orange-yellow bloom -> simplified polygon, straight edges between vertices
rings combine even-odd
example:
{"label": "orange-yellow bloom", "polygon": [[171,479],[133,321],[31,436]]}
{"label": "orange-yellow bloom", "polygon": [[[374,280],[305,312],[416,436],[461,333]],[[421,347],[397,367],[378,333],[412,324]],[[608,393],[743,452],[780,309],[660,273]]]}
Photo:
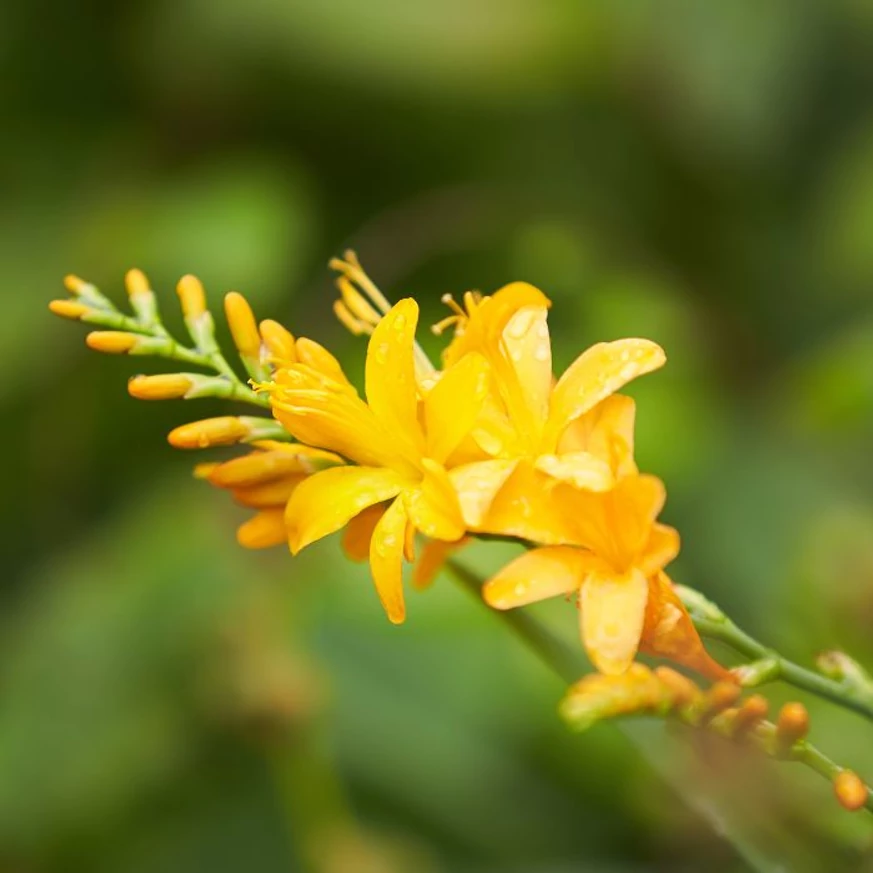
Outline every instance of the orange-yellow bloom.
{"label": "orange-yellow bloom", "polygon": [[317,354],[318,368],[302,358],[297,340],[297,359],[279,368],[268,387],[275,417],[300,441],[335,452],[355,464],[318,472],[299,485],[288,503],[286,518],[291,549],[295,553],[314,541],[353,523],[346,537],[346,549],[358,556],[366,546],[376,590],[391,622],[400,623],[405,616],[402,576],[403,557],[412,558],[412,539],[416,530],[433,539],[454,542],[465,534],[464,522],[444,464],[477,419],[487,388],[487,364],[481,355],[468,355],[447,369],[424,397],[419,395],[414,346],[419,307],[410,298],[397,303],[372,329],[365,366],[366,402],[360,398],[338,365],[328,367],[322,354]]}
{"label": "orange-yellow bloom", "polygon": [[664,655],[710,675],[724,675],[724,671],[708,658],[685,610],[662,570],[679,552],[679,536],[673,528],[655,522],[666,498],[662,482],[654,476],[634,475],[620,480],[613,490],[601,493],[586,492],[562,484],[554,493],[567,517],[566,529],[572,532],[572,545],[548,546],[531,550],[506,566],[487,583],[482,593],[489,604],[499,609],[508,609],[558,595],[578,594],[582,638],[590,658],[601,672],[618,675],[630,666],[641,644],[653,653]]}
{"label": "orange-yellow bloom", "polygon": [[551,494],[557,484],[566,483],[583,490],[604,491],[613,487],[619,478],[636,472],[633,456],[634,405],[632,399],[614,394],[627,382],[662,365],[666,359],[660,346],[645,339],[626,339],[596,345],[583,352],[554,384],[547,314],[551,302],[537,289],[525,283],[514,283],[485,298],[466,294],[466,312],[457,307],[457,335],[444,354],[446,366],[474,351],[486,357],[491,373],[489,396],[470,436],[484,461],[472,458],[453,472],[451,481],[458,492],[467,525],[473,530],[513,535],[543,543],[564,543],[563,509]]}

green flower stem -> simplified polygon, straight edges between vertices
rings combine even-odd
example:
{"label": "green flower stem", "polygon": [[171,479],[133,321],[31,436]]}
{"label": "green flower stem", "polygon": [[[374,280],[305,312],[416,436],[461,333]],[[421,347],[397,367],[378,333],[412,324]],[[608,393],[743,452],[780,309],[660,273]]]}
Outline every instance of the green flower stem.
{"label": "green flower stem", "polygon": [[[269,398],[252,390],[246,383],[242,381],[216,345],[214,338],[214,327],[209,313],[203,313],[188,323],[189,332],[196,343],[196,347],[192,348],[183,345],[173,338],[158,320],[157,309],[142,308],[142,317],[135,318],[118,311],[113,304],[101,295],[99,307],[91,309],[80,318],[81,322],[133,334],[143,339],[128,354],[159,357],[201,367],[216,372],[220,378],[211,380],[209,389],[204,388],[189,396],[194,397],[212,397],[230,399],[269,409]],[[83,302],[96,303],[96,298],[82,297]]]}
{"label": "green flower stem", "polygon": [[724,643],[740,654],[751,659],[752,663],[740,667],[735,670],[743,685],[750,687],[780,680],[873,720],[873,691],[860,685],[826,676],[801,666],[768,648],[735,625],[718,607],[708,601],[704,601],[699,593],[678,585],[676,591],[687,607],[697,629],[701,636]]}
{"label": "green flower stem", "polygon": [[[519,609],[506,611],[493,610],[494,614],[514,631],[560,678],[569,683],[576,681],[584,670],[582,659],[534,618]],[[787,750],[779,750],[775,735],[775,727],[768,723],[758,727],[749,737],[756,746],[769,757],[779,760],[797,761],[825,778],[831,783],[843,769],[806,740],[800,740]],[[445,567],[458,582],[481,601],[482,580],[474,573],[456,561],[448,560]],[[738,632],[730,638],[747,647],[743,654],[752,652],[750,644],[754,644],[755,652],[773,655],[725,619]],[[696,728],[712,730],[727,739],[731,739],[730,732],[720,730],[718,719]],[[792,664],[788,675],[795,676],[795,670],[814,679],[831,682]],[[873,792],[869,792],[865,807],[873,813]],[[842,695],[823,695],[847,706]],[[812,690],[817,684],[800,686]],[[866,710],[853,706],[857,710],[866,714]],[[701,621],[712,623],[712,619],[701,619]]]}

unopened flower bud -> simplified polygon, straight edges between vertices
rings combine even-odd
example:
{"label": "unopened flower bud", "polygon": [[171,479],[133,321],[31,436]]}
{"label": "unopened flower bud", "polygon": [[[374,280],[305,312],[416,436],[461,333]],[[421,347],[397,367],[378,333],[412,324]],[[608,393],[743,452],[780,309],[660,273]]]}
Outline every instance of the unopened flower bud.
{"label": "unopened flower bud", "polygon": [[235,344],[241,355],[257,360],[260,353],[261,339],[252,309],[245,297],[237,292],[230,292],[225,297],[224,303],[226,318]]}
{"label": "unopened flower bud", "polygon": [[805,737],[809,731],[809,715],[805,706],[798,702],[791,702],[784,705],[779,713],[776,725],[776,740],[782,750],[786,750]]}
{"label": "unopened flower bud", "polygon": [[833,784],[836,797],[839,803],[847,810],[854,811],[861,809],[866,805],[869,795],[869,790],[867,786],[853,770],[843,770],[836,777]]}
{"label": "unopened flower bud", "polygon": [[196,318],[206,311],[206,302],[204,289],[200,280],[192,275],[184,275],[177,284],[177,291],[184,316],[188,319]]}
{"label": "unopened flower bud", "polygon": [[158,400],[184,398],[190,390],[193,384],[190,378],[183,374],[162,374],[150,376],[134,376],[128,383],[128,392],[135,398],[146,400]]}
{"label": "unopened flower bud", "polygon": [[120,331],[93,331],[86,336],[86,343],[90,349],[110,354],[127,354],[140,342],[140,337],[136,334]]}
{"label": "unopened flower bud", "polygon": [[307,468],[296,455],[281,451],[259,451],[232,459],[217,466],[208,477],[211,483],[219,487],[228,488],[244,488],[264,484],[290,474],[306,472]]}
{"label": "unopened flower bud", "polygon": [[769,702],[762,695],[752,695],[741,703],[731,721],[731,727],[734,738],[739,739],[749,734],[760,722],[766,718],[769,708]]}
{"label": "unopened flower bud", "polygon": [[229,445],[237,443],[250,436],[251,430],[241,418],[233,416],[223,416],[198,421],[183,425],[174,429],[168,436],[168,440],[173,447],[186,449],[199,448],[204,448],[217,445]]}
{"label": "unopened flower bud", "polygon": [[295,338],[289,331],[276,321],[269,319],[260,322],[260,333],[264,343],[272,356],[283,363],[293,363],[297,361]]}
{"label": "unopened flower bud", "polygon": [[93,289],[92,285],[74,274],[67,274],[63,280],[63,284],[69,292],[75,295],[79,295],[86,294]]}
{"label": "unopened flower bud", "polygon": [[670,667],[658,666],[654,671],[655,676],[667,689],[673,702],[674,707],[686,706],[700,696],[700,689],[693,681]]}
{"label": "unopened flower bud", "polygon": [[146,294],[151,291],[149,282],[146,276],[141,270],[135,268],[128,271],[125,275],[125,285],[128,295],[132,297],[137,294]]}
{"label": "unopened flower bud", "polygon": [[89,307],[75,300],[63,299],[54,300],[49,303],[49,308],[51,312],[62,317],[77,320],[89,312]]}
{"label": "unopened flower bud", "polygon": [[240,545],[246,548],[255,549],[267,548],[283,544],[287,541],[288,535],[284,520],[284,511],[280,509],[271,509],[260,512],[239,527],[237,531],[237,539]]}

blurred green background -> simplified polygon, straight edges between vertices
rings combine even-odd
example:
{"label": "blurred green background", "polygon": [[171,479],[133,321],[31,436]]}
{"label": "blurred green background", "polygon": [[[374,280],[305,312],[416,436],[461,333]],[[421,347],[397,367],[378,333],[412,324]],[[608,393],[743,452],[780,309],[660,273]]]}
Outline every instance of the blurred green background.
{"label": "blurred green background", "polygon": [[[873,665],[873,6],[865,0],[711,0],[701,3],[445,0],[441,3],[140,0],[125,3],[6,0],[0,8],[0,180],[2,495],[2,624],[0,664],[0,871],[142,873],[316,870],[320,873],[830,870],[873,870],[873,823],[839,810],[826,784],[808,774],[669,735],[656,723],[569,736],[554,715],[563,688],[485,609],[442,577],[430,593],[411,596],[409,621],[400,629],[386,623],[365,573],[326,541],[292,562],[283,550],[243,553],[232,534],[246,513],[189,475],[195,455],[171,451],[163,436],[175,424],[224,411],[228,406],[136,403],[124,391],[128,375],[161,370],[150,361],[102,358],[85,350],[80,329],[47,313],[65,272],[82,274],[121,301],[124,269],[142,267],[173,311],[175,280],[186,271],[201,275],[215,305],[229,288],[246,292],[258,311],[333,347],[359,376],[364,347],[332,322],[328,258],[351,245],[390,298],[415,293],[429,322],[440,316],[439,295],[528,279],[554,298],[552,324],[559,370],[591,341],[643,334],[666,346],[670,365],[637,385],[639,464],[668,481],[667,520],[681,528],[685,547],[672,575],[715,598],[749,630],[806,663],[822,648],[843,647]],[[813,739],[873,779],[871,729],[858,718],[813,705]],[[538,611],[573,639],[576,615],[559,602]],[[507,555],[491,544],[467,556],[483,570]]]}

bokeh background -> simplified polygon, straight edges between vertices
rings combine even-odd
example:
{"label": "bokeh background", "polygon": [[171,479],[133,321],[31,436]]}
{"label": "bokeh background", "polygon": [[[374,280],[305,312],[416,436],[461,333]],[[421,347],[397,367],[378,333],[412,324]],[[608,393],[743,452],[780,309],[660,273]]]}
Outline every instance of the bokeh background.
{"label": "bokeh background", "polygon": [[[806,663],[822,648],[843,647],[873,666],[873,6],[864,0],[710,0],[706,3],[447,0],[441,3],[146,0],[122,3],[6,0],[0,8],[0,229],[0,440],[2,444],[0,694],[0,870],[135,873],[313,870],[317,873],[830,870],[871,868],[872,821],[839,810],[825,783],[806,773],[672,736],[655,723],[569,736],[554,714],[563,687],[476,601],[445,578],[413,600],[405,627],[385,622],[365,572],[344,562],[332,540],[291,561],[284,550],[243,553],[232,534],[245,513],[190,475],[194,455],[172,451],[163,436],[175,424],[228,410],[220,404],[137,403],[124,390],[129,375],[161,369],[147,360],[105,359],[85,350],[79,326],[52,318],[45,309],[67,271],[82,274],[122,301],[122,272],[136,264],[150,275],[175,326],[173,283],[187,271],[201,275],[216,306],[226,289],[244,290],[259,312],[328,344],[360,376],[364,346],[333,323],[327,258],[352,245],[390,298],[415,293],[429,322],[441,316],[439,295],[526,279],[554,298],[552,323],[559,369],[592,341],[642,334],[666,346],[670,365],[637,385],[639,463],[669,483],[667,518],[685,537],[674,577],[713,596],[749,630]],[[871,728],[858,718],[813,705],[813,736],[824,748],[873,779]],[[539,612],[572,640],[574,611],[560,602]],[[507,556],[488,544],[466,558],[483,570]]]}

